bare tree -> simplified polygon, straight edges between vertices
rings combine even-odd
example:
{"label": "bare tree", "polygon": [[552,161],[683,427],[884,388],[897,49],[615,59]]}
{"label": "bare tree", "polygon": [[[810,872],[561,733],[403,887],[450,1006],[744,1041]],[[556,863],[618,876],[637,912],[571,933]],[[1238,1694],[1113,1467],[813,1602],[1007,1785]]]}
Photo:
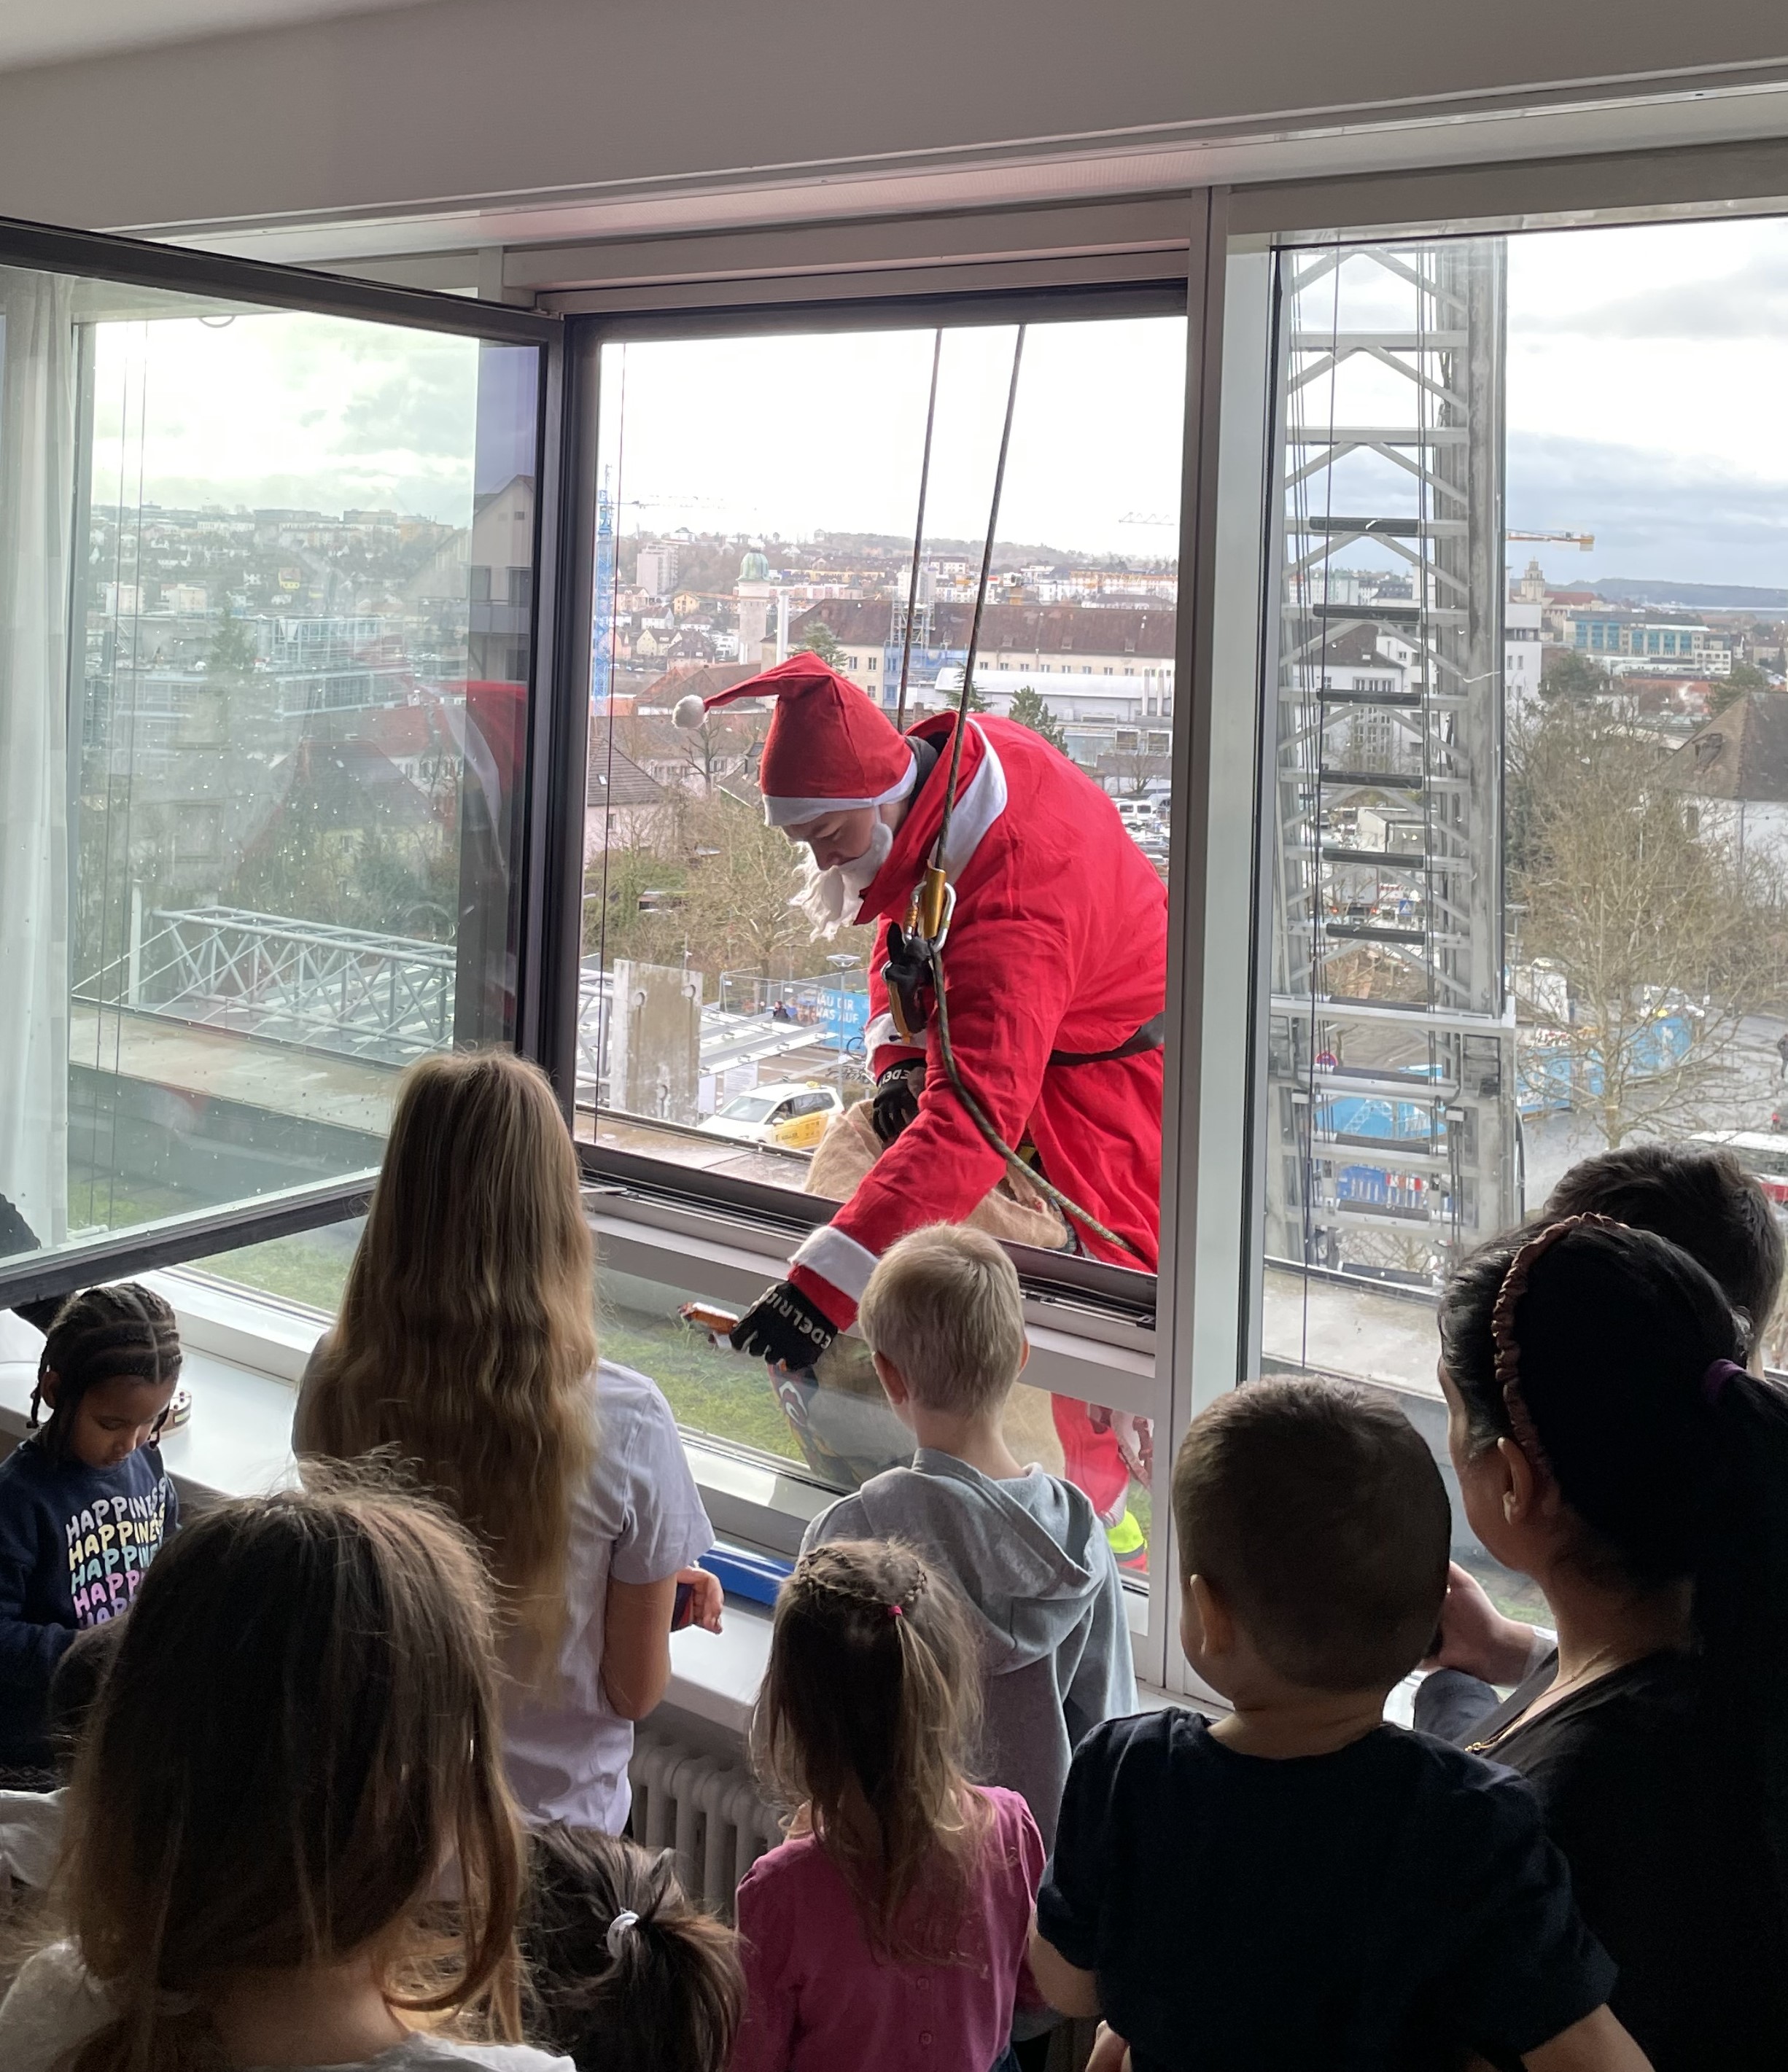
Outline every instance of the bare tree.
{"label": "bare tree", "polygon": [[1733,1125],[1747,1090],[1742,1022],[1782,997],[1785,891],[1776,868],[1717,835],[1694,832],[1659,744],[1641,728],[1631,704],[1546,701],[1511,734],[1509,895],[1523,915],[1519,954],[1530,970],[1542,960],[1552,974],[1526,987],[1525,1012],[1546,1040],[1527,1046],[1529,1076],[1543,1071],[1548,1055],[1568,1074],[1572,1105],[1594,1118],[1610,1148],[1634,1136]]}
{"label": "bare tree", "polygon": [[828,956],[843,952],[865,954],[873,938],[869,928],[845,930],[834,941],[816,942],[808,918],[791,903],[799,891],[801,875],[797,853],[780,831],[765,824],[760,809],[717,789],[711,799],[694,808],[688,819],[693,858],[679,911],[689,941],[691,960],[706,970],[750,969],[765,979],[824,972]]}

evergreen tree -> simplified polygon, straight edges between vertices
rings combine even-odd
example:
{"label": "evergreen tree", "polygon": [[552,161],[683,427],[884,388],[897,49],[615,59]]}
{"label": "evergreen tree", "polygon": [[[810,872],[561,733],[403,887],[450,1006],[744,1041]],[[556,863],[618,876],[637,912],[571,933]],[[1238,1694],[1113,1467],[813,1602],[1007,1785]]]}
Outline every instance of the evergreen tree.
{"label": "evergreen tree", "polygon": [[1013,721],[1034,731],[1065,755],[1067,752],[1067,746],[1063,728],[1042,697],[1030,684],[1025,684],[1014,695],[1009,715]]}
{"label": "evergreen tree", "polygon": [[829,625],[821,618],[816,617],[802,627],[799,636],[802,645],[829,667],[836,669],[840,668],[843,657],[843,650],[836,635]]}

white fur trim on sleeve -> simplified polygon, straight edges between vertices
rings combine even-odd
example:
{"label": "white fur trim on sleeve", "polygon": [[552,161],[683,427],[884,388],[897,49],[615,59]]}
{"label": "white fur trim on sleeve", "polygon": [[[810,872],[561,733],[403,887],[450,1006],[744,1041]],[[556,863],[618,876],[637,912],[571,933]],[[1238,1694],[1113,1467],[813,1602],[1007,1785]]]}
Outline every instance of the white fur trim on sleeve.
{"label": "white fur trim on sleeve", "polygon": [[673,709],[673,724],[680,731],[698,731],[707,717],[707,709],[702,699],[693,693],[680,699]]}
{"label": "white fur trim on sleeve", "polygon": [[873,1058],[878,1051],[890,1048],[902,1049],[917,1055],[925,1055],[924,1043],[912,1043],[902,1035],[890,1013],[883,1013],[871,1020],[865,1029],[864,1042],[865,1055]]}
{"label": "white fur trim on sleeve", "polygon": [[814,1229],[795,1252],[791,1264],[806,1267],[855,1302],[860,1302],[878,1262],[877,1256],[833,1226],[825,1225]]}

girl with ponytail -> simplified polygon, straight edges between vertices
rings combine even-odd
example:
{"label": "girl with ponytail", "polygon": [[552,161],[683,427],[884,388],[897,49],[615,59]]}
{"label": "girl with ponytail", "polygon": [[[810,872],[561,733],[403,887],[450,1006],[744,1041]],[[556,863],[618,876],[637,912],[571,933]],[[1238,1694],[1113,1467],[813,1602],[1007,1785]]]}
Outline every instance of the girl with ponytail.
{"label": "girl with ponytail", "polygon": [[934,2072],[987,2072],[1005,2065],[1010,2032],[1044,1852],[1035,1822],[1018,1793],[969,1784],[964,1766],[979,1725],[980,1664],[966,1610],[945,1577],[898,1543],[838,1541],[804,1553],[778,1599],[770,1661],[751,1728],[754,1759],[766,1787],[792,1810],[788,1840],[758,1861],[738,1889],[738,1920],[749,1995],[732,2072],[906,2072],[922,2062]]}
{"label": "girl with ponytail", "polygon": [[1665,1238],[1588,1213],[1505,1235],[1464,1263],[1442,1295],[1441,1383],[1449,1408],[1449,1443],[1469,1523],[1493,1556],[1539,1583],[1558,1631],[1558,1654],[1471,1729],[1473,1749],[1525,1774],[1540,1796],[1552,1836],[1568,1860],[1583,1918],[1620,1967],[1611,2006],[1661,2072],[1717,2065],[1725,2072],[1788,2065],[1788,1684],[1781,1656],[1788,1628],[1788,1397],[1744,1368],[1749,1327],[1706,1270]]}
{"label": "girl with ponytail", "polygon": [[537,2017],[529,2028],[569,2057],[580,2072],[725,2072],[742,2016],[745,1989],[732,1931],[691,1901],[679,1880],[672,1851],[651,1852],[631,1841],[554,1823],[529,1837],[530,1890],[521,1940]]}

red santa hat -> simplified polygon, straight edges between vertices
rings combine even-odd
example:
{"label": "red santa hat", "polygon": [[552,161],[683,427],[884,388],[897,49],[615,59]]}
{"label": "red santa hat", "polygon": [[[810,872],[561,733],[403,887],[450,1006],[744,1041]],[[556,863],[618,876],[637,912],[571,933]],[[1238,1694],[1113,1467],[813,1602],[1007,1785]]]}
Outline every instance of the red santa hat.
{"label": "red santa hat", "polygon": [[917,772],[914,754],[906,739],[866,694],[810,652],[802,652],[760,675],[710,697],[686,696],[674,709],[675,725],[688,731],[700,727],[708,711],[743,699],[768,698],[775,701],[758,772],[767,820],[774,827],[795,825],[828,812],[880,806],[894,802],[910,791]]}

